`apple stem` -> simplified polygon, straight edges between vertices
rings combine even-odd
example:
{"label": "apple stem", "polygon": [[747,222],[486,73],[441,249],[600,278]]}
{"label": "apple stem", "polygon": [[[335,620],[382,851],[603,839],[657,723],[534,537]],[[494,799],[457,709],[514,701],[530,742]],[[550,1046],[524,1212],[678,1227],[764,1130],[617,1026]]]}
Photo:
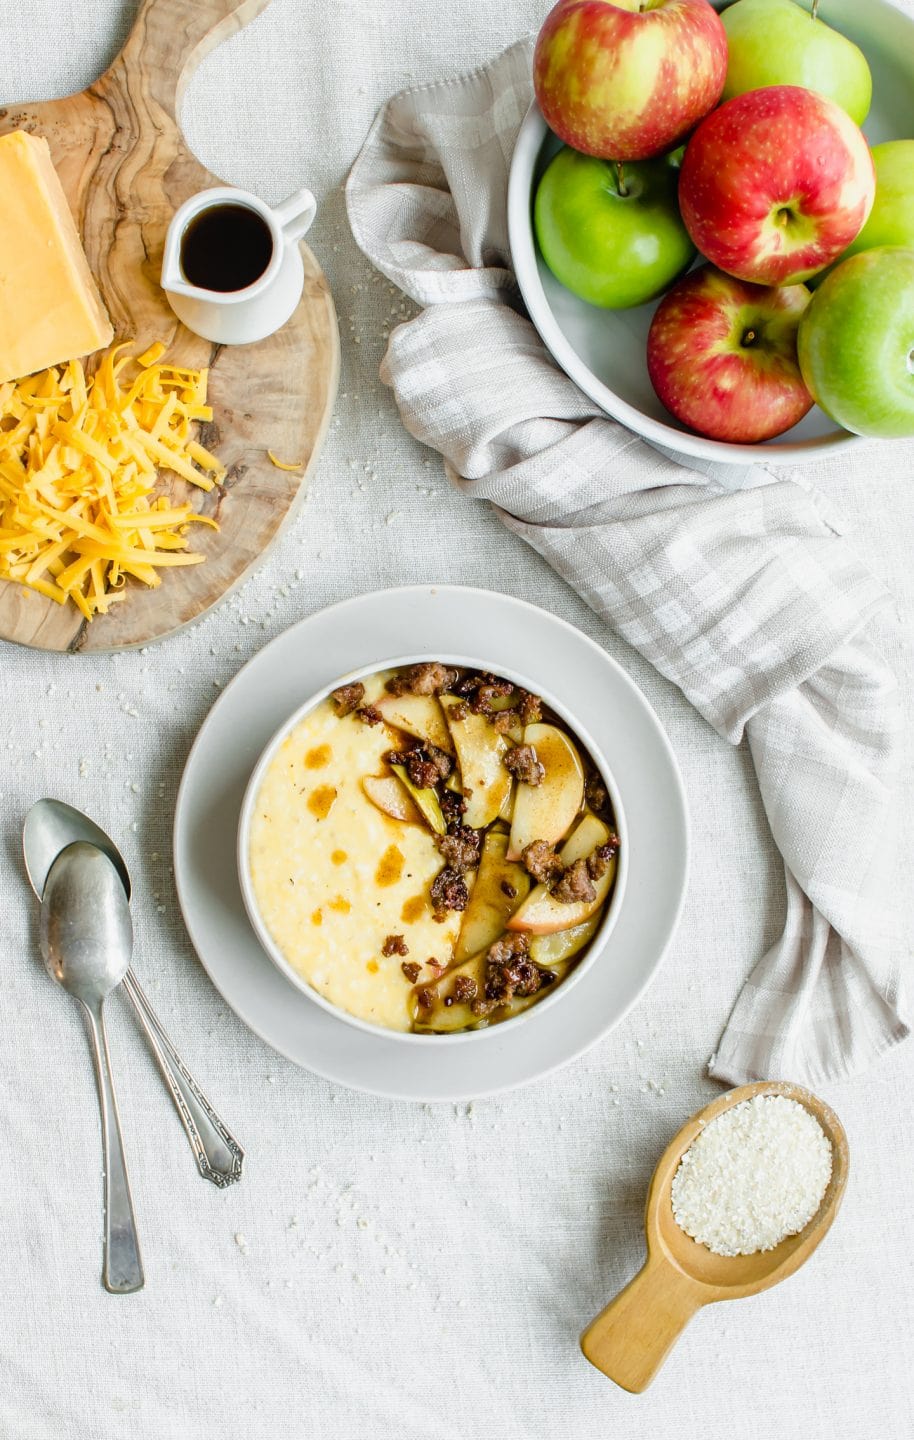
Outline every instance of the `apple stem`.
{"label": "apple stem", "polygon": [[617,178],[618,192],[621,197],[627,197],[629,193],[625,179],[624,164],[618,160],[615,164]]}
{"label": "apple stem", "polygon": [[758,337],[756,330],[749,328],[744,332],[741,343],[745,347],[751,347],[756,341]]}
{"label": "apple stem", "polygon": [[811,17],[814,21],[817,19],[818,11],[820,0],[812,0],[812,4]]}

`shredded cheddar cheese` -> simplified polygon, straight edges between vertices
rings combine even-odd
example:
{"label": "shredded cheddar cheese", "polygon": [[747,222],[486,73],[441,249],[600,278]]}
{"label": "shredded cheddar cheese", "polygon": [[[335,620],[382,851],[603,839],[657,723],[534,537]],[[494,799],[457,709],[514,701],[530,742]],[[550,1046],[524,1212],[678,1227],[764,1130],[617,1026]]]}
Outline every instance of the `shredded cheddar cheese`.
{"label": "shredded cheddar cheese", "polygon": [[[206,491],[222,481],[225,473],[218,460],[192,437],[195,423],[213,418],[207,402],[207,372],[159,364],[166,347],[158,342],[134,359],[122,344],[109,349],[91,380],[78,360],[0,385],[0,579],[15,581],[64,605],[70,599],[88,620],[122,598],[127,575],[151,587],[160,584],[159,568],[201,563],[205,556],[188,551],[187,528],[191,521],[219,528],[187,503],[175,504],[154,492],[159,471],[170,471]],[[128,384],[127,366],[136,372]]]}
{"label": "shredded cheddar cheese", "polygon": [[279,459],[272,450],[268,450],[267,455],[273,465],[280,470],[285,471],[293,472],[302,468],[304,461],[297,461],[287,462]]}

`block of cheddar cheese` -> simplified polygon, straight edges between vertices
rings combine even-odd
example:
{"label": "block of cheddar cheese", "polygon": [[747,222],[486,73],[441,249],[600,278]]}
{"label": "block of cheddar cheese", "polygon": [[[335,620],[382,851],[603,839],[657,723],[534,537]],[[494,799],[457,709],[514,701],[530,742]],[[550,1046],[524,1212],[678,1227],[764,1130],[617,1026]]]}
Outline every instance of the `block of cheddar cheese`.
{"label": "block of cheddar cheese", "polygon": [[45,368],[83,356],[110,343],[114,333],[87,262],[75,223],[44,139],[17,130],[0,137],[0,371],[0,382],[25,376]]}

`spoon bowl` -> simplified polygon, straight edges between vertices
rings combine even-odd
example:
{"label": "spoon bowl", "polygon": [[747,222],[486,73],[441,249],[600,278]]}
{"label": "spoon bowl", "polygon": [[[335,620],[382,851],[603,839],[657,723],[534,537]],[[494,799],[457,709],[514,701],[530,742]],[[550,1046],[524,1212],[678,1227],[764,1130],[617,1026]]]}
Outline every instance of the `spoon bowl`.
{"label": "spoon bowl", "polygon": [[89,842],[80,840],[69,844],[53,861],[44,886],[39,928],[41,954],[52,979],[89,1007],[101,1002],[125,977],[130,961],[134,939],[127,897],[119,874],[106,855]]}
{"label": "spoon bowl", "polygon": [[[645,1215],[647,1259],[642,1269],[591,1324],[580,1338],[585,1357],[623,1388],[638,1393],[647,1388],[686,1323],[705,1304],[757,1294],[793,1274],[815,1250],[831,1226],[844,1195],[850,1166],[846,1134],[833,1110],[820,1099],[798,1085],[786,1082],[762,1082],[737,1088],[723,1094],[691,1118],[673,1138],[658,1162],[648,1192]],[[832,1145],[832,1173],[817,1212],[800,1232],[787,1237],[771,1250],[736,1256],[720,1256],[687,1235],[674,1220],[671,1186],[683,1155],[707,1124],[728,1109],[757,1095],[781,1096],[798,1102],[816,1119]]]}

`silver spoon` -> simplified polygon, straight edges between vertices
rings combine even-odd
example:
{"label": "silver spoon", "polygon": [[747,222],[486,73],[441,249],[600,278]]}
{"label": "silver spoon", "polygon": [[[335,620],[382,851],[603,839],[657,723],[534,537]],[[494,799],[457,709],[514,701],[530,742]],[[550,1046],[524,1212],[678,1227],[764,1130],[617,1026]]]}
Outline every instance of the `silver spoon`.
{"label": "silver spoon", "polygon": [[[244,1151],[222,1121],[181,1058],[144,993],[132,969],[128,968],[123,978],[124,987],[142,1027],[193,1148],[201,1176],[222,1188],[241,1178]],[[131,894],[131,881],[125,861],[111,838],[84,813],[62,801],[46,798],[35,803],[26,816],[23,833],[24,858],[29,879],[38,898],[42,898],[47,878],[56,858],[65,847],[77,840],[86,841],[104,854],[115,868],[128,902]]]}
{"label": "silver spoon", "polygon": [[42,956],[51,977],[80,1002],[87,1018],[93,1048],[101,1116],[104,1163],[104,1208],[105,1226],[102,1283],[110,1293],[129,1293],[142,1289],[144,1281],[104,1023],[103,1007],[106,996],[121,982],[129,966],[133,937],[129,907],[120,877],[108,858],[92,845],[80,841],[68,846],[54,861],[45,883],[40,915],[40,943]]}

